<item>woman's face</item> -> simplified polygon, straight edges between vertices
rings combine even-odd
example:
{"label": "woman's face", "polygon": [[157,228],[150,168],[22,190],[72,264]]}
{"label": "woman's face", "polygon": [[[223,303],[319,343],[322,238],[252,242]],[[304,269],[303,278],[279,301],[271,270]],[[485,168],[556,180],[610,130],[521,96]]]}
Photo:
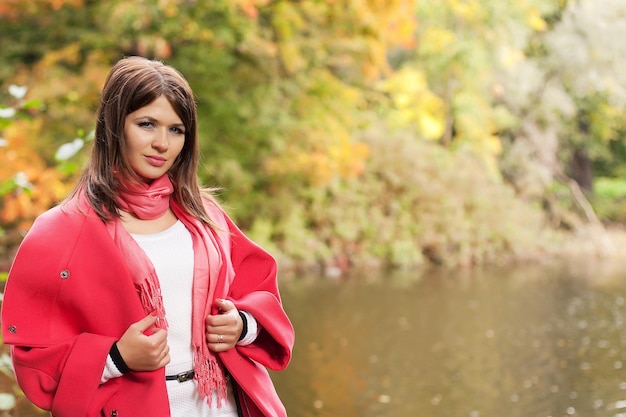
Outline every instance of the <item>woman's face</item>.
{"label": "woman's face", "polygon": [[160,96],[149,104],[127,115],[125,119],[124,130],[126,141],[126,152],[129,163],[134,172],[147,183],[167,173],[182,150],[185,140],[185,127],[169,102],[164,96]]}

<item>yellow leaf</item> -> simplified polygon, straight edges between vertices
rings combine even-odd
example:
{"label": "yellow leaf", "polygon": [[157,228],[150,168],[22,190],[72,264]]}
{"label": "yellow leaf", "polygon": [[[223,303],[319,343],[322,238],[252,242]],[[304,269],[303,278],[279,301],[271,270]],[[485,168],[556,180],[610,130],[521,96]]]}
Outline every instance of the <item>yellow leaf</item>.
{"label": "yellow leaf", "polygon": [[306,65],[306,61],[301,55],[296,43],[294,42],[281,42],[279,45],[279,49],[281,57],[282,62],[285,69],[288,73],[293,74],[302,69]]}
{"label": "yellow leaf", "polygon": [[486,13],[485,9],[481,3],[476,0],[452,0],[451,3],[452,11],[466,21],[472,23],[479,23],[485,19]]}
{"label": "yellow leaf", "polygon": [[512,68],[520,62],[524,60],[525,58],[524,52],[518,49],[512,47],[509,46],[500,48],[499,59],[504,68]]}
{"label": "yellow leaf", "polygon": [[527,18],[527,21],[531,28],[537,31],[542,31],[546,30],[547,26],[547,25],[546,21],[542,18],[538,10],[536,9],[532,9]]}
{"label": "yellow leaf", "polygon": [[457,39],[455,33],[444,28],[436,27],[428,27],[423,30],[420,37],[420,48],[423,54],[436,54],[447,50],[454,45]]}
{"label": "yellow leaf", "polygon": [[445,128],[445,120],[441,117],[436,117],[432,114],[425,113],[421,113],[419,119],[419,124],[420,130],[422,134],[426,139],[430,139],[432,140],[441,138],[444,132]]}

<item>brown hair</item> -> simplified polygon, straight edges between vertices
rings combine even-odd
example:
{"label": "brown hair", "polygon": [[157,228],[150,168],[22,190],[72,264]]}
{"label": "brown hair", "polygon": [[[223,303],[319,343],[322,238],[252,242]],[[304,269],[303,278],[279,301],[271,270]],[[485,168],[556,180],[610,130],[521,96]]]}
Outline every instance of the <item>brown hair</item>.
{"label": "brown hair", "polygon": [[196,105],[191,88],[182,74],[172,67],[161,62],[139,57],[128,57],[120,60],[113,66],[104,84],[98,109],[94,141],[91,158],[69,198],[84,193],[90,205],[104,222],[119,216],[120,207],[116,200],[122,185],[120,180],[140,181],[138,177],[129,165],[125,151],[124,123],[127,115],[149,104],[162,95],[166,98],[182,121],[185,128],[185,141],[181,151],[168,173],[174,187],[174,196],[185,210],[205,223],[214,226],[207,215],[202,202],[203,197],[213,198],[209,190],[201,190],[197,176],[199,152]]}

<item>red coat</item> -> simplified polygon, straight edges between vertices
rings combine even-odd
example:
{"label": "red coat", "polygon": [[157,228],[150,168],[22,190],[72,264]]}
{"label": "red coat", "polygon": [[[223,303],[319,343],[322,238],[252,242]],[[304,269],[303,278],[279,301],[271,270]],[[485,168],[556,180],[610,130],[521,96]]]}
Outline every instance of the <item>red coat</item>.
{"label": "red coat", "polygon": [[[131,372],[100,385],[100,380],[111,345],[123,335],[129,325],[143,318],[145,314],[123,257],[111,238],[104,223],[89,208],[84,215],[71,206],[64,211],[57,206],[39,217],[21,244],[9,274],[2,307],[2,334],[4,343],[12,345],[12,357],[18,384],[33,403],[59,417],[124,416],[169,417],[170,413],[163,368],[152,372]],[[240,309],[248,311],[256,318],[263,330],[253,344],[234,348],[219,355],[234,380],[244,417],[280,417],[287,416],[266,369],[283,370],[290,360],[294,339],[293,328],[281,305],[276,278],[276,264],[271,256],[244,236],[224,213],[230,232],[230,261],[236,275],[230,286],[218,282],[216,297],[229,299]]]}

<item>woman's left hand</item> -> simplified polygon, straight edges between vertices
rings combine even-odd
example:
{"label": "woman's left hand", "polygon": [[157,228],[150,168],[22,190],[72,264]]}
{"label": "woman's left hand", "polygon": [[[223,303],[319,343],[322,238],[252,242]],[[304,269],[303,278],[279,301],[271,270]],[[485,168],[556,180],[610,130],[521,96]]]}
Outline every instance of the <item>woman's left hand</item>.
{"label": "woman's left hand", "polygon": [[221,352],[229,350],[235,346],[243,329],[243,323],[236,307],[231,301],[220,299],[216,299],[215,304],[219,311],[218,315],[209,315],[205,318],[206,332],[206,338],[209,350],[216,352]]}

